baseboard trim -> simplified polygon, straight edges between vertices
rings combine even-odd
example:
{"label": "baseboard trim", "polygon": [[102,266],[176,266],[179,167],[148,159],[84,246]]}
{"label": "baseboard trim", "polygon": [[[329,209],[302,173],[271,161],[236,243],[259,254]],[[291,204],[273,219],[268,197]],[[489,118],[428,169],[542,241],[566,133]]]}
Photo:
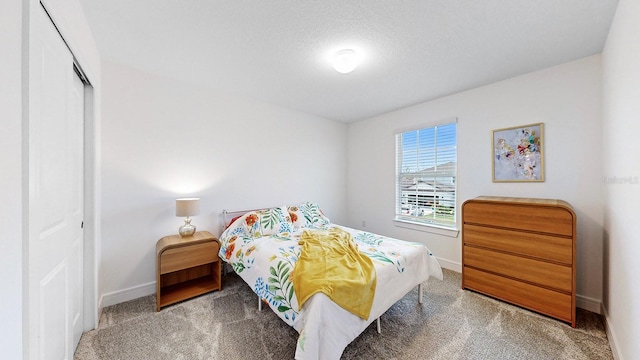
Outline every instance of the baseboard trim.
{"label": "baseboard trim", "polygon": [[439,263],[440,263],[441,267],[446,269],[460,273],[462,272],[462,267],[461,263],[454,262],[449,260],[437,257],[436,258]]}
{"label": "baseboard trim", "polygon": [[618,350],[616,344],[616,337],[612,327],[609,324],[610,318],[605,307],[602,305],[602,313],[604,320],[604,324],[607,336],[613,356],[615,360],[623,360],[623,359]]}
{"label": "baseboard trim", "polygon": [[[125,289],[104,294],[100,297],[99,304],[99,309],[102,310],[102,308],[146,296],[156,293],[156,283],[155,281]],[[461,273],[462,269],[461,264],[444,259],[436,257],[441,266],[446,269]]]}
{"label": "baseboard trim", "polygon": [[150,295],[155,294],[156,290],[156,283],[155,281],[125,289],[112,292],[104,294],[100,297],[99,308],[102,309],[103,307],[110,306],[127,301]]}
{"label": "baseboard trim", "polygon": [[[138,298],[154,294],[156,291],[156,281],[144,284],[125,289],[103,294],[100,298],[98,307],[101,311],[103,307],[110,306]],[[605,323],[607,322],[608,317],[601,301],[596,299],[581,295],[576,295],[576,307],[584,309],[599,314],[604,315],[605,319]],[[462,264],[445,259],[436,257],[442,268],[461,273],[462,271]],[[613,344],[612,337],[609,337],[611,344],[613,350]],[[607,328],[607,335],[610,331],[608,325],[606,323]],[[618,356],[616,359],[620,359]]]}
{"label": "baseboard trim", "polygon": [[602,303],[600,300],[581,295],[576,294],[576,307],[598,314],[602,315]]}

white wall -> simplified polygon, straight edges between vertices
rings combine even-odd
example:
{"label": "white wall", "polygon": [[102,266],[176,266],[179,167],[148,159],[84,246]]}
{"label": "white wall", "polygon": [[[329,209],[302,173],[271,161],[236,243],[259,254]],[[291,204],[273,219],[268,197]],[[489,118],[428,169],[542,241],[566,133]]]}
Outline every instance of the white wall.
{"label": "white wall", "polygon": [[[598,312],[602,295],[602,221],[600,133],[601,125],[601,57],[597,55],[403,109],[351,124],[348,129],[348,193],[349,225],[361,228],[362,220],[366,220],[367,230],[403,239],[422,242],[448,267],[460,271],[461,255],[461,239],[397,227],[393,223],[395,195],[395,130],[423,127],[438,124],[453,117],[458,117],[458,211],[465,200],[482,195],[553,198],[566,200],[573,205],[578,219],[577,268],[577,291],[580,296],[578,304]],[[545,181],[541,183],[493,183],[491,173],[491,130],[540,122],[544,123],[545,169]]]}
{"label": "white wall", "polygon": [[13,359],[22,359],[22,275],[22,241],[23,237],[22,198],[22,41],[22,5],[20,0],[0,2],[0,65],[0,116],[2,127],[0,134],[0,191],[0,250],[0,274],[2,274],[2,291],[0,291],[0,318],[2,322],[0,326],[0,347],[4,356]]}
{"label": "white wall", "polygon": [[220,235],[221,211],[257,208],[297,203],[308,200],[317,202],[332,220],[343,221],[346,217],[346,124],[311,116],[274,106],[222,94],[181,82],[148,74],[125,66],[106,62],[103,71],[102,186],[103,190],[102,254],[103,306],[155,292],[154,282],[156,261],[155,244],[163,236],[176,234],[184,219],[175,217],[175,199],[182,196],[197,196],[201,198],[201,215],[192,219],[198,230],[207,230],[216,235]]}
{"label": "white wall", "polygon": [[640,233],[640,223],[637,218],[640,201],[640,161],[636,158],[638,138],[637,130],[640,134],[640,42],[640,1],[621,0],[618,7],[603,53],[603,177],[610,180],[604,184],[605,203],[604,242],[604,307],[609,327],[609,338],[620,359],[640,359],[640,281],[638,275],[640,271],[640,243],[637,238]]}

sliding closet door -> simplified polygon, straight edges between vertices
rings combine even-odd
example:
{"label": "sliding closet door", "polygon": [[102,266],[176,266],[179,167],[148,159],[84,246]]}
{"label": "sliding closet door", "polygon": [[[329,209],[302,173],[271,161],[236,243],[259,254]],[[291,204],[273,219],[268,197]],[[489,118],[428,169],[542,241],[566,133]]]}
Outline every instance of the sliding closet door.
{"label": "sliding closet door", "polygon": [[32,35],[30,45],[29,88],[29,203],[29,307],[28,311],[29,335],[28,355],[32,359],[71,359],[82,331],[83,279],[83,116],[83,85],[74,72],[72,55],[44,10],[39,8],[32,20]]}

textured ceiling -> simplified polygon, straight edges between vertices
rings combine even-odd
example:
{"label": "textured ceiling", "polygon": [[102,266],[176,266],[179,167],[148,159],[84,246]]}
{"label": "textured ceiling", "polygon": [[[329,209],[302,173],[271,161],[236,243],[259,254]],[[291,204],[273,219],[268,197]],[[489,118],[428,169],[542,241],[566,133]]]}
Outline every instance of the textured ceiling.
{"label": "textured ceiling", "polygon": [[[103,59],[240,96],[247,97],[335,120],[354,121],[601,52],[617,5],[617,0],[359,0],[290,0],[286,1],[234,0],[227,1],[203,0],[80,0]],[[328,56],[341,48],[352,48],[363,54],[363,62],[352,74],[338,74],[331,66]]]}

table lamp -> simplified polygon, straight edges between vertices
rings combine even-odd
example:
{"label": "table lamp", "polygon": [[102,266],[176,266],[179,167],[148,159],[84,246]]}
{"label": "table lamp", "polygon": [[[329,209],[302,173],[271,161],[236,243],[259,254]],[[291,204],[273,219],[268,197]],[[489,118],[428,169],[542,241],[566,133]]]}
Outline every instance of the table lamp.
{"label": "table lamp", "polygon": [[183,237],[187,236],[191,236],[196,232],[196,227],[191,224],[191,220],[190,216],[194,216],[200,213],[200,198],[182,198],[180,199],[176,199],[176,217],[185,217],[185,223],[179,229],[179,235]]}

